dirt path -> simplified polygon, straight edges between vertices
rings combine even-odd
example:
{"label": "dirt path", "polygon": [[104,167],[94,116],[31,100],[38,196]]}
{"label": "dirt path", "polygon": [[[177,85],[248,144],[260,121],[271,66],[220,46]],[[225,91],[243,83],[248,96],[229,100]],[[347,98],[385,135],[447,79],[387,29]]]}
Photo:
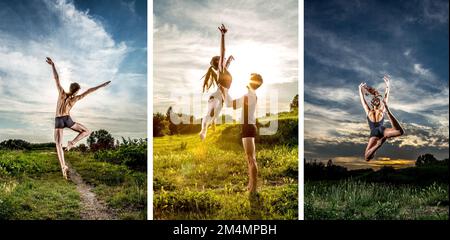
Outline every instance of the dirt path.
{"label": "dirt path", "polygon": [[85,183],[82,178],[75,170],[71,165],[66,162],[70,169],[69,174],[71,181],[76,184],[76,190],[80,193],[81,203],[82,207],[80,215],[83,220],[112,220],[116,219],[114,215],[110,209],[108,209],[106,205],[98,200],[95,193],[92,191],[92,187]]}

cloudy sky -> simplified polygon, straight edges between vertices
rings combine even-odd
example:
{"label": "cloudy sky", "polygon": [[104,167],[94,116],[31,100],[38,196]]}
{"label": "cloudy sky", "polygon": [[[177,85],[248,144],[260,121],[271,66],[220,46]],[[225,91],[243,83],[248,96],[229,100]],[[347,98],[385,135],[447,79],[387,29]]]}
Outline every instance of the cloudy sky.
{"label": "cloudy sky", "polygon": [[[352,168],[379,167],[387,164],[397,166],[412,164],[419,154],[431,153],[440,158],[448,158],[449,124],[448,118],[449,96],[449,65],[448,30],[449,24],[447,0],[393,1],[373,1],[339,0],[321,1],[305,0],[305,156],[307,160],[315,159],[324,160],[331,158],[336,162]],[[363,161],[363,154],[368,138],[369,130],[363,109],[359,101],[358,84],[363,81],[384,91],[382,77],[383,73],[389,73],[392,77],[390,104],[393,113],[403,125],[407,135],[389,141],[377,154],[377,159],[368,165]]]}
{"label": "cloudy sky", "polygon": [[[18,138],[33,142],[46,142],[53,141],[54,118],[57,98],[57,92],[50,67],[45,61],[46,56],[53,58],[59,72],[63,87],[67,90],[71,82],[78,82],[83,90],[109,80],[113,81],[111,85],[94,93],[76,104],[71,113],[74,120],[83,124],[93,130],[106,129],[115,136],[134,137],[146,137],[147,60],[147,12],[146,1],[114,0],[79,1],[62,0],[10,1],[0,0],[0,140]],[[66,137],[73,137],[74,133],[68,133]]]}
{"label": "cloudy sky", "polygon": [[[233,77],[233,83],[229,93],[234,97],[238,97],[247,91],[245,87],[251,72],[260,73],[264,80],[263,86],[257,91],[259,107],[265,107],[264,101],[269,100],[269,91],[272,97],[278,95],[278,111],[285,111],[289,109],[289,103],[297,93],[298,75],[297,71],[298,53],[298,4],[296,0],[282,1],[242,1],[238,0],[228,1],[217,0],[203,1],[155,0],[154,8],[154,111],[165,112],[171,104],[177,112],[191,113],[198,117],[206,108],[207,94],[202,94],[202,77],[208,68],[211,57],[215,56],[220,54],[220,33],[217,28],[222,23],[226,25],[229,30],[226,36],[226,56],[233,55],[235,59],[229,69]],[[264,114],[265,110],[259,109],[259,115]],[[231,110],[227,108],[224,113]]]}

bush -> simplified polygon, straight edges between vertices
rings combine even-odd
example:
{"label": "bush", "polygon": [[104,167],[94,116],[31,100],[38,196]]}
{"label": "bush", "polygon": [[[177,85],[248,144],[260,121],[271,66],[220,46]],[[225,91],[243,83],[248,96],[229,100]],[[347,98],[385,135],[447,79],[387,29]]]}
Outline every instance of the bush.
{"label": "bush", "polygon": [[91,150],[91,151],[95,152],[100,150],[104,150],[113,149],[115,140],[109,132],[103,129],[97,131],[95,131],[91,133],[87,140],[87,142]]}
{"label": "bush", "polygon": [[96,160],[103,161],[126,166],[132,169],[140,171],[147,171],[147,141],[143,139],[128,140],[124,139],[123,138],[123,142],[113,150],[105,150],[99,151],[94,154],[94,157]]}

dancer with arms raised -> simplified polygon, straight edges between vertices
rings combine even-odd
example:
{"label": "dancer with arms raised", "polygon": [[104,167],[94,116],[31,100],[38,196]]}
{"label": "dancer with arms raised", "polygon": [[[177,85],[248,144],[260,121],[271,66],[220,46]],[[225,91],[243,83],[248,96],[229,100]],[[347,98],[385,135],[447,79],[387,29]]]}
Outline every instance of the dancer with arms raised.
{"label": "dancer with arms raised", "polygon": [[80,85],[77,83],[71,83],[69,92],[65,92],[62,86],[54,63],[51,59],[47,57],[46,62],[51,65],[58,92],[57,108],[56,109],[55,126],[54,135],[57,153],[64,179],[67,179],[69,169],[65,162],[62,143],[63,139],[63,132],[64,128],[69,128],[74,131],[78,132],[78,134],[72,141],[68,141],[67,147],[65,149],[68,151],[75,146],[77,142],[90,135],[90,131],[86,127],[79,123],[73,122],[73,121],[70,115],[70,111],[75,104],[77,102],[96,90],[109,84],[109,81],[95,87],[87,89],[84,93],[77,95],[77,94],[80,89]]}

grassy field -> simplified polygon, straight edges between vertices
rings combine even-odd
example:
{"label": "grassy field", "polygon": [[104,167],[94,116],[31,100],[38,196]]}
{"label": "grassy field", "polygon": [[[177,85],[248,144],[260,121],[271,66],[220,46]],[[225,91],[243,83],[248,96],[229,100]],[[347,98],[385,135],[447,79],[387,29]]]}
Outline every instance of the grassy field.
{"label": "grassy field", "polygon": [[[62,178],[58,161],[54,149],[42,150],[22,151],[0,150],[0,219],[81,219],[80,213],[81,209],[80,196],[75,184]],[[66,158],[77,172],[82,176],[84,180],[93,186],[93,190],[101,201],[104,201],[114,214],[120,219],[146,219],[146,188],[145,173],[131,170],[124,166],[95,160],[92,153],[71,152],[66,154]]]}
{"label": "grassy field", "polygon": [[[291,139],[282,139],[268,136],[257,139],[257,160],[259,168],[259,194],[251,197],[246,190],[248,181],[247,170],[247,165],[240,139],[239,126],[227,124],[217,126],[215,131],[209,131],[205,142],[201,142],[197,134],[167,136],[154,138],[154,215],[156,219],[297,219],[297,201],[298,149],[292,136],[297,135],[293,130],[297,125],[297,118],[290,118],[290,123],[279,122],[280,128]],[[291,124],[290,128],[281,126]]]}
{"label": "grassy field", "polygon": [[305,184],[305,220],[312,220],[328,219],[351,220],[379,220],[384,219],[396,220],[413,219],[417,220],[421,219],[448,220],[449,209],[448,202],[448,184],[440,184],[436,183],[428,185],[419,186],[410,184],[398,185],[383,183],[371,183],[349,179],[348,180],[332,181],[307,181]]}

